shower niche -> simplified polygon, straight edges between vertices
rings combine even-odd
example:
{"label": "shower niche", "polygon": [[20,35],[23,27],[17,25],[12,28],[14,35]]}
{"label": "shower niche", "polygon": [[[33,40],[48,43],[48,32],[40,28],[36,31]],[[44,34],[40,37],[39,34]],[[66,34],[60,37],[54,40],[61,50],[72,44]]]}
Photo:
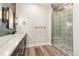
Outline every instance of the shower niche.
{"label": "shower niche", "polygon": [[[53,10],[52,19],[52,45],[54,45],[54,46],[62,51],[68,55],[73,55],[73,4],[68,3],[66,4],[62,3],[60,6]],[[63,53],[63,55],[64,55],[64,54]]]}

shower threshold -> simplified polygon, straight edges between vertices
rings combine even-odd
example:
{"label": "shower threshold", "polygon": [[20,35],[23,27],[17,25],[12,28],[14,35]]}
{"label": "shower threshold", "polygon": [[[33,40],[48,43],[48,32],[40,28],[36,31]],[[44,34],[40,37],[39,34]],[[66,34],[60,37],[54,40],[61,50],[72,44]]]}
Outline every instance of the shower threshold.
{"label": "shower threshold", "polygon": [[60,45],[53,44],[53,47],[57,49],[55,50],[57,50],[64,56],[72,56],[72,49],[68,47],[64,46],[66,45],[62,45],[58,44]]}

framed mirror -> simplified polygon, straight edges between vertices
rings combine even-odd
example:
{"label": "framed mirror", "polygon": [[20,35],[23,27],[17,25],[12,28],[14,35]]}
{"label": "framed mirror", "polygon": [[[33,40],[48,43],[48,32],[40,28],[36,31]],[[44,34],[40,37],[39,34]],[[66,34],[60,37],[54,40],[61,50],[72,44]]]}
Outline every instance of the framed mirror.
{"label": "framed mirror", "polygon": [[2,36],[10,34],[14,34],[16,31],[15,19],[16,15],[16,9],[15,5],[17,4],[11,3],[1,3],[0,6],[0,36]]}

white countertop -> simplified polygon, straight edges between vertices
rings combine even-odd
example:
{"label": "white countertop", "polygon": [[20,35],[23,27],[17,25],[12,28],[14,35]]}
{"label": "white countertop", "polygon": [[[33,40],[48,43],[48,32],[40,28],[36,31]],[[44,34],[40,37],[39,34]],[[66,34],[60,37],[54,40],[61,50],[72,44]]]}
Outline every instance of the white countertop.
{"label": "white countertop", "polygon": [[22,39],[24,37],[25,33],[21,33],[23,34],[14,34],[8,35],[1,37],[0,38],[0,56],[10,56],[13,52],[19,43]]}

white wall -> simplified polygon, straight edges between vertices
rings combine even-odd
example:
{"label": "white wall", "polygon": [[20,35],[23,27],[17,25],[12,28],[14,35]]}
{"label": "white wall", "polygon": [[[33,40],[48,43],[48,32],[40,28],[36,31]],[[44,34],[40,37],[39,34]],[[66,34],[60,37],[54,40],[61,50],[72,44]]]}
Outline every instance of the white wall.
{"label": "white wall", "polygon": [[79,56],[79,4],[75,3],[73,5],[73,51],[74,53],[72,54],[77,55]]}
{"label": "white wall", "polygon": [[[19,31],[17,32],[26,32],[27,34],[27,45],[30,46],[44,44],[48,44],[46,43],[51,44],[51,9],[50,4],[29,4],[19,3],[21,4],[16,4],[16,9],[17,19],[18,17],[17,22],[18,22],[20,23],[16,26],[18,26],[17,30]],[[34,27],[46,27],[46,29],[37,29]],[[26,23],[23,23],[24,22]]]}

